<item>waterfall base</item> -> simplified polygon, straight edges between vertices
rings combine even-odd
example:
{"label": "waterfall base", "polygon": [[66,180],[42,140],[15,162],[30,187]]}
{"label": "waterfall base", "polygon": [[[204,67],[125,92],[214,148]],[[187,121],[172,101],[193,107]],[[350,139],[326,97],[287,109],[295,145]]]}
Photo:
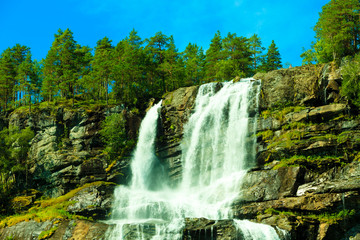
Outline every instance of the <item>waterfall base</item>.
{"label": "waterfall base", "polygon": [[170,223],[145,222],[141,223],[131,223],[117,224],[112,231],[111,237],[116,237],[123,240],[133,240],[137,239],[146,240],[151,240],[170,239],[174,240],[178,239],[185,240],[261,240],[267,239],[282,240],[288,240],[290,238],[287,232],[278,228],[263,224],[256,223],[246,220],[211,220],[203,218],[186,218]]}

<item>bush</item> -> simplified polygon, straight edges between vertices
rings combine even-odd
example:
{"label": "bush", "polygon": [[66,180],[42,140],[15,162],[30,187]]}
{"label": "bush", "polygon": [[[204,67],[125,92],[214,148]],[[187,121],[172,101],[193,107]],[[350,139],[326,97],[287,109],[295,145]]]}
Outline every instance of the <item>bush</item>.
{"label": "bush", "polygon": [[341,88],[341,95],[346,96],[355,106],[360,107],[360,62],[355,58],[354,60],[350,61],[349,61],[342,67],[341,71],[342,77],[343,75],[343,80]]}
{"label": "bush", "polygon": [[102,129],[100,130],[100,134],[105,145],[105,152],[109,155],[110,159],[116,159],[120,157],[124,152],[125,147],[126,149],[127,143],[127,139],[125,127],[125,117],[121,114],[112,114],[103,121],[101,125]]}

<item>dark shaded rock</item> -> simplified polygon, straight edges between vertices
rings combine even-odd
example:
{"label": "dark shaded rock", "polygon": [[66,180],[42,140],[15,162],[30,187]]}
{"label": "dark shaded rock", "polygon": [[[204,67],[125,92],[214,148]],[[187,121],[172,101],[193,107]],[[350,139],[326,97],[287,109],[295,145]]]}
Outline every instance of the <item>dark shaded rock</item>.
{"label": "dark shaded rock", "polygon": [[339,168],[332,170],[326,172],[322,174],[313,181],[299,186],[296,195],[300,196],[304,195],[308,193],[325,193],[332,192],[332,193],[336,192],[341,193],[351,191],[360,191],[360,162],[354,161],[343,168]]}
{"label": "dark shaded rock", "polygon": [[209,220],[204,218],[194,219],[187,218],[185,221],[185,227],[183,230],[183,238],[181,239],[188,240],[203,240],[208,239],[229,240],[242,239],[240,234],[236,228],[232,220],[217,220],[219,221]]}

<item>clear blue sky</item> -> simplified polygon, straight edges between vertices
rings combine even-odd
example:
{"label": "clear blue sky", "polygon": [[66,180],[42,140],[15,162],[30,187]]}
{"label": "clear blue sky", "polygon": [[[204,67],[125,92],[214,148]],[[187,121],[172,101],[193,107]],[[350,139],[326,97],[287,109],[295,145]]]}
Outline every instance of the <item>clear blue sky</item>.
{"label": "clear blue sky", "polygon": [[64,29],[69,28],[74,34],[75,40],[80,44],[93,48],[98,40],[106,36],[112,40],[115,46],[121,39],[126,37],[134,27],[142,39],[149,38],[159,31],[169,36],[173,34],[178,51],[183,51],[189,42],[195,43],[207,49],[216,31],[220,30],[222,37],[226,36],[228,32],[235,33],[239,36],[249,37],[255,33],[261,37],[264,47],[268,47],[273,39],[279,48],[283,63],[289,62],[294,66],[302,65],[300,55],[303,47],[308,48],[314,37],[313,27],[317,21],[322,6],[329,2],[329,0],[303,0],[299,1],[277,0],[272,1],[264,0],[162,0],[155,1],[145,0],[63,0],[59,1],[45,0],[0,0],[0,52],[18,43],[30,47],[34,58],[39,60],[45,57],[54,39],[54,35],[59,28]]}

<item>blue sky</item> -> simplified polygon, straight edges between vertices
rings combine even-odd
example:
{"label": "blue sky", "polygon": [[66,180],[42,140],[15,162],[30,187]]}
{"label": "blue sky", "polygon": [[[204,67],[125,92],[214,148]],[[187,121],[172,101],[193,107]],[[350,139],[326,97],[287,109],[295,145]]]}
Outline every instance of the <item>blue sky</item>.
{"label": "blue sky", "polygon": [[106,36],[112,40],[115,46],[121,39],[126,37],[133,28],[138,31],[139,36],[143,39],[153,36],[156,32],[160,31],[169,36],[173,34],[178,51],[183,51],[189,42],[198,44],[206,50],[209,46],[210,42],[217,30],[220,30],[222,37],[226,36],[228,32],[235,33],[239,36],[249,37],[255,33],[259,35],[263,42],[263,46],[267,48],[273,39],[279,48],[283,63],[289,62],[294,66],[302,65],[300,55],[303,47],[308,48],[314,38],[313,27],[316,23],[322,6],[329,2],[329,0],[303,0],[299,1],[277,0],[272,1],[266,0],[163,0],[154,1],[146,0],[63,0],[59,1],[39,0],[0,0],[0,52],[18,43],[30,47],[34,59],[40,59],[45,57],[54,39],[54,35],[59,28],[64,29],[69,28],[74,34],[75,40],[80,44],[93,48],[98,40]]}

